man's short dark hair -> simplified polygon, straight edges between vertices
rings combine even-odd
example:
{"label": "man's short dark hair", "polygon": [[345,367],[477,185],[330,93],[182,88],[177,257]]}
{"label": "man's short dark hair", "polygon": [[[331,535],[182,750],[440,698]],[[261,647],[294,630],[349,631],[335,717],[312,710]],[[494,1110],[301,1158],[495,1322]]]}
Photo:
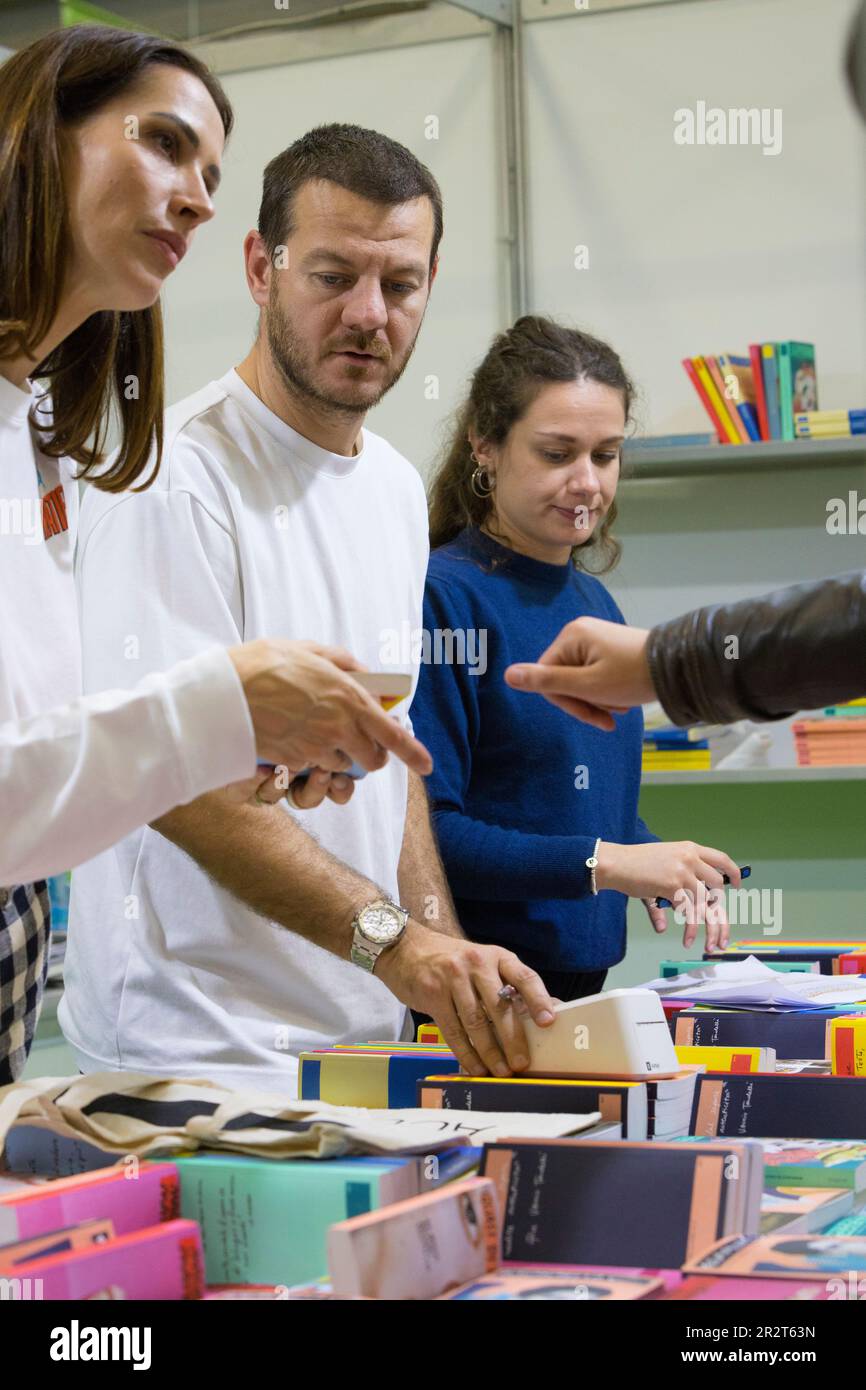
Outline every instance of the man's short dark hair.
{"label": "man's short dark hair", "polygon": [[314,128],[272,159],[264,170],[262,198],[259,213],[258,229],[270,255],[287,240],[293,229],[293,206],[295,197],[302,185],[310,179],[326,179],[360,196],[384,205],[393,206],[425,195],[430,200],[435,218],[429,265],[432,271],[443,229],[442,195],[436,179],[408,148],[378,132],[355,125],[333,123]]}

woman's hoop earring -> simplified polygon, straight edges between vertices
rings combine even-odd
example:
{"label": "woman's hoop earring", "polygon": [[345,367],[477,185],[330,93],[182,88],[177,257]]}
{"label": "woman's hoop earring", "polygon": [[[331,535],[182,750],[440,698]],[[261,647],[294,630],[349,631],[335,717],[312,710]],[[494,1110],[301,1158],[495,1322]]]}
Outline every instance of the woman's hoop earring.
{"label": "woman's hoop earring", "polygon": [[486,498],[492,493],[495,487],[495,479],[491,477],[483,466],[480,464],[475,468],[470,480],[470,485],[474,494],[480,498]]}

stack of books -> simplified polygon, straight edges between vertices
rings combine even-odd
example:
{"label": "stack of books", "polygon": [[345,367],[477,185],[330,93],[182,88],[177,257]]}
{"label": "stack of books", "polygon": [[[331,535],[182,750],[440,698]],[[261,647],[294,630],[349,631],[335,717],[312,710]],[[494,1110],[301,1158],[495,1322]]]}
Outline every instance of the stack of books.
{"label": "stack of books", "polygon": [[798,766],[857,766],[866,765],[866,720],[862,716],[846,718],[831,716],[822,718],[793,721],[792,727]]}
{"label": "stack of books", "polygon": [[0,1276],[12,1299],[76,1300],[97,1298],[179,1300],[201,1298],[204,1290],[204,1255],[198,1222],[182,1218],[177,1167],[173,1163],[144,1164],[132,1182],[126,1170],[115,1168],[47,1182],[5,1180],[0,1191]]}
{"label": "stack of books", "polygon": [[642,771],[710,770],[712,757],[708,739],[701,736],[700,729],[669,726],[645,731],[642,752]]}
{"label": "stack of books", "polygon": [[866,407],[847,410],[811,410],[795,412],[794,419],[795,438],[817,439],[842,438],[866,434]]}
{"label": "stack of books", "polygon": [[[737,444],[776,439],[793,440],[798,437],[825,437],[829,432],[829,422],[825,425],[821,416],[832,414],[841,433],[841,412],[818,412],[818,395],[814,345],[796,342],[750,344],[747,355],[724,354],[683,359],[683,365],[715,429],[720,443]],[[797,423],[806,418],[807,424],[802,434],[798,434]]]}

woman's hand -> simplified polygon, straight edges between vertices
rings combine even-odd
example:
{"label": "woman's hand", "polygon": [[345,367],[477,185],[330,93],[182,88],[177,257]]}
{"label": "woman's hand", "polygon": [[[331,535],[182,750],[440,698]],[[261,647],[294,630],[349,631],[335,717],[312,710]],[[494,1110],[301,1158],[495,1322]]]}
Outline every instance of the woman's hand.
{"label": "woman's hand", "polygon": [[[678,921],[684,923],[683,945],[688,948],[694,944],[698,925],[706,925],[706,950],[715,950],[728,944],[729,930],[723,895],[725,875],[734,887],[740,884],[740,870],[733,860],[721,851],[689,841],[671,842],[651,842],[634,845],[625,845],[602,841],[598,848],[596,883],[599,890],[610,888],[644,900],[665,897],[671,901]],[[656,932],[667,929],[658,915],[661,909],[648,909]]]}

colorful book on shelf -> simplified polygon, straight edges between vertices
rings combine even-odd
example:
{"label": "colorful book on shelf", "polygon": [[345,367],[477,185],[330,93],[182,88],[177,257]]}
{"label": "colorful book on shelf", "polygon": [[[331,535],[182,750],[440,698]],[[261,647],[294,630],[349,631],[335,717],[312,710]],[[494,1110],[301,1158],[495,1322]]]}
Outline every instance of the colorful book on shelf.
{"label": "colorful book on shelf", "polygon": [[13,1270],[16,1279],[28,1279],[38,1290],[38,1297],[47,1300],[117,1299],[130,1300],[199,1300],[204,1293],[204,1271],[200,1232],[195,1221],[178,1219],[135,1230],[88,1248],[38,1258],[23,1266],[0,1267],[0,1272],[6,1277]]}
{"label": "colorful book on shelf", "polygon": [[771,439],[782,439],[780,407],[778,356],[776,343],[765,343],[761,345],[763,378],[769,429]]}
{"label": "colorful book on shelf", "polygon": [[432,1075],[418,1082],[417,1105],[422,1108],[477,1111],[538,1113],[583,1114],[599,1112],[603,1121],[621,1124],[623,1138],[646,1139],[648,1132],[648,1089],[646,1083],[591,1079],[579,1080],[478,1077],[462,1075],[452,1077]]}
{"label": "colorful book on shelf", "polygon": [[[505,1140],[485,1146],[480,1173],[494,1180],[503,1221],[502,1258],[506,1261],[676,1268],[725,1233],[758,1230],[763,1183],[761,1146],[742,1141],[725,1146],[660,1142],[612,1144]],[[734,1183],[724,1179],[735,1160],[740,1179]]]}
{"label": "colorful book on shelf", "polygon": [[823,713],[825,717],[840,718],[866,718],[866,699],[859,698],[847,702],[825,707]]}
{"label": "colorful book on shelf", "polygon": [[683,358],[683,365],[697,391],[703,405],[712,423],[716,429],[721,443],[735,444],[740,442],[739,434],[731,421],[724,404],[703,357]]}
{"label": "colorful book on shelf", "polygon": [[756,405],[756,397],[750,358],[733,354],[720,354],[717,360],[719,369],[725,388],[725,397],[729,407],[738,417],[738,428],[745,433],[745,442],[758,442],[761,438]]}
{"label": "colorful book on shelf", "polygon": [[317,1160],[275,1160],[212,1152],[190,1155],[176,1160],[180,1178],[182,1215],[197,1220],[201,1228],[208,1283],[292,1284],[320,1277],[326,1270],[326,1234],[330,1225],[419,1195],[422,1158],[378,1158],[365,1157]]}
{"label": "colorful book on shelf", "polygon": [[416,1106],[417,1082],[432,1072],[441,1073],[456,1072],[460,1069],[457,1059],[447,1051],[417,1048],[411,1051],[397,1053],[372,1049],[353,1051],[321,1050],[299,1054],[298,1097],[303,1100],[319,1100],[332,1104],[379,1109],[406,1108]]}
{"label": "colorful book on shelf", "polygon": [[756,1275],[787,1279],[820,1278],[826,1280],[829,1274],[847,1275],[854,1272],[866,1271],[866,1237],[834,1237],[786,1235],[755,1236],[747,1233],[722,1238],[700,1255],[683,1264],[683,1273],[746,1276]]}
{"label": "colorful book on shelf", "polygon": [[451,1185],[438,1192],[398,1203],[386,1209],[332,1225],[327,1236],[328,1273],[334,1293],[392,1300],[431,1299],[494,1271],[499,1264],[499,1215],[494,1184],[482,1176]]}
{"label": "colorful book on shelf", "polygon": [[642,754],[642,770],[647,771],[658,771],[681,770],[702,771],[711,770],[712,755],[710,749],[691,752],[672,750],[645,750]]}
{"label": "colorful book on shelf", "polygon": [[850,437],[866,434],[866,408],[858,408],[847,410],[808,411],[794,412],[794,433],[796,438],[818,439],[825,438]]}
{"label": "colorful book on shelf", "polygon": [[699,1137],[806,1138],[837,1138],[866,1139],[866,1078],[821,1075],[815,1076],[777,1073],[740,1075],[707,1072],[698,1076],[689,1131]]}
{"label": "colorful book on shelf", "polygon": [[762,345],[757,343],[749,345],[749,357],[752,369],[752,379],[755,395],[755,402],[760,438],[765,441],[771,438],[767,413],[767,406],[762,361]]}
{"label": "colorful book on shelf", "polygon": [[818,411],[818,392],[814,345],[790,341],[778,343],[780,414],[783,439],[791,440],[795,439],[794,424],[794,413]]}
{"label": "colorful book on shelf", "polygon": [[705,736],[702,726],[697,725],[680,728],[665,726],[646,730],[643,737],[643,745],[658,748],[683,748],[687,750],[695,747],[702,748],[709,748],[709,741]]}
{"label": "colorful book on shelf", "polygon": [[746,443],[749,437],[731,394],[732,387],[722,373],[718,358],[708,354],[703,359],[724,408],[727,418],[737,435],[737,442]]}
{"label": "colorful book on shelf", "polygon": [[716,432],[685,432],[650,436],[635,436],[627,438],[624,443],[624,453],[664,451],[673,448],[692,448],[716,445],[719,441]]}
{"label": "colorful book on shelf", "polygon": [[73,1226],[86,1220],[111,1220],[118,1235],[174,1219],[179,1215],[180,1194],[177,1168],[174,1163],[141,1163],[132,1176],[122,1168],[104,1169],[0,1194],[0,1243],[7,1243]]}
{"label": "colorful book on shelf", "polygon": [[857,717],[824,717],[826,718],[794,721],[791,725],[798,765],[861,765],[866,763],[866,721]]}

